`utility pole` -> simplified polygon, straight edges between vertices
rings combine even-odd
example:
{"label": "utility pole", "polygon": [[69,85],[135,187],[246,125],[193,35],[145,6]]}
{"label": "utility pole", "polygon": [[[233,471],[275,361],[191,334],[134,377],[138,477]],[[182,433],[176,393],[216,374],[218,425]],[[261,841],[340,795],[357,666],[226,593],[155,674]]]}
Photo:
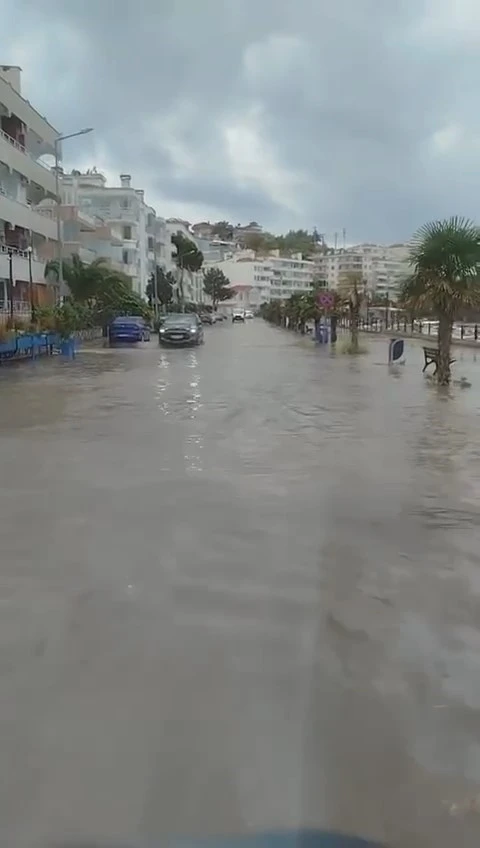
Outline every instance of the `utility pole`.
{"label": "utility pole", "polygon": [[154,292],[153,290],[154,300],[154,310],[155,322],[158,323],[158,315],[159,311],[158,304],[158,272],[159,268],[158,265],[155,265],[155,270],[153,274],[153,286]]}
{"label": "utility pole", "polygon": [[57,252],[58,270],[57,283],[59,291],[58,294],[58,301],[63,295],[64,286],[63,271],[63,240],[61,216],[62,196],[61,198],[59,173],[60,167],[60,145],[62,141],[79,136],[91,133],[94,129],[90,127],[76,132],[57,137],[54,142],[55,162],[55,182],[56,204],[57,232]]}
{"label": "utility pole", "polygon": [[32,258],[33,248],[31,244],[27,247],[28,257],[29,279],[29,295],[31,311],[31,321],[34,325],[36,318],[36,311],[34,299],[33,277],[32,270]]}
{"label": "utility pole", "polygon": [[14,294],[13,289],[14,289],[13,266],[13,250],[9,248],[8,252],[9,272],[9,283],[10,305],[10,315],[11,329],[13,329],[14,321]]}
{"label": "utility pole", "polygon": [[346,230],[344,227],[342,231],[343,239],[343,249],[345,252],[346,248]]}

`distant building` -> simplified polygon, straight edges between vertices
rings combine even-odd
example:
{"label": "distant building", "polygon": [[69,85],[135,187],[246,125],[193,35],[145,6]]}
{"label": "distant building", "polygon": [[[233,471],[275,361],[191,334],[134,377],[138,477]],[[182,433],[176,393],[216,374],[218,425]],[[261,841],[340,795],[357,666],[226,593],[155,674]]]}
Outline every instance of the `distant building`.
{"label": "distant building", "polygon": [[316,276],[326,281],[329,288],[336,289],[343,278],[350,273],[357,273],[365,283],[368,290],[381,296],[389,294],[394,299],[396,295],[400,284],[409,273],[408,254],[408,246],[403,244],[388,245],[362,244],[343,250],[330,250],[318,255],[315,259]]}
{"label": "distant building", "polygon": [[284,258],[277,255],[264,258],[238,255],[228,260],[212,263],[213,267],[220,268],[230,281],[232,288],[236,293],[231,305],[242,305],[246,308],[256,309],[264,302],[269,302],[273,300],[287,300],[292,294],[310,291],[315,278],[315,266],[313,262],[303,259],[298,255]]}
{"label": "distant building", "polygon": [[191,231],[193,235],[197,238],[204,239],[208,240],[213,238],[214,234],[214,225],[209,222],[199,222],[191,225]]}

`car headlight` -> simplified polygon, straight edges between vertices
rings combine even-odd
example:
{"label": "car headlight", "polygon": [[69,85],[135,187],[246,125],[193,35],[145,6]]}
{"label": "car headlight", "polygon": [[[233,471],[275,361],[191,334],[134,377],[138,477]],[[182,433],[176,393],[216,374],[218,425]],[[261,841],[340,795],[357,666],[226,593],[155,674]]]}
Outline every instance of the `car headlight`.
{"label": "car headlight", "polygon": [[190,333],[195,334],[197,333],[198,329],[195,327],[191,327],[190,329]]}
{"label": "car headlight", "polygon": [[165,328],[161,327],[159,330],[160,335],[161,334],[165,333]]}

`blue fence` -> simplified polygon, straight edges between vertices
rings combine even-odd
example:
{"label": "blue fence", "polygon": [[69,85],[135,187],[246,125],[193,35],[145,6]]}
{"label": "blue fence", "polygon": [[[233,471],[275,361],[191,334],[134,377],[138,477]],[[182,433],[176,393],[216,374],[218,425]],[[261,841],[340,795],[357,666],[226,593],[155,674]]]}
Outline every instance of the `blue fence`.
{"label": "blue fence", "polygon": [[75,350],[74,340],[62,340],[58,334],[50,333],[36,333],[34,334],[14,334],[4,342],[0,342],[0,364],[17,359],[28,358],[34,359],[42,355],[52,355],[55,353],[61,353],[74,356]]}

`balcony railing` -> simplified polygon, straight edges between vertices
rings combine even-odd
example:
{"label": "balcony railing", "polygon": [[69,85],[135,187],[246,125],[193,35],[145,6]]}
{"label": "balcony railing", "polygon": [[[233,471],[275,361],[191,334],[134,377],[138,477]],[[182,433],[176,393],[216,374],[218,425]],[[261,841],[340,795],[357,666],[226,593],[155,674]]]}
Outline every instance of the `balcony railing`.
{"label": "balcony railing", "polygon": [[[9,255],[10,253],[15,256],[22,257],[20,258],[28,259],[29,255],[29,251],[12,246],[1,244],[0,247],[0,254],[5,255]],[[38,261],[43,261],[36,255],[35,251],[32,251],[32,259]]]}
{"label": "balcony railing", "polygon": [[19,151],[30,158],[36,164],[43,168],[49,173],[51,173],[51,169],[38,160],[23,146],[16,140],[0,129],[0,137],[1,137]]}
{"label": "balcony railing", "polygon": [[[11,223],[33,231],[38,232],[48,238],[56,238],[56,234],[54,224],[48,225],[35,219],[35,216],[39,214],[44,216],[40,208],[34,206],[31,202],[19,200],[14,194],[6,190],[5,186],[0,183],[0,203],[3,196],[8,201],[7,208],[2,210],[3,214],[0,218],[7,220]],[[29,218],[31,212],[33,217]],[[3,206],[7,205],[3,202]]]}

